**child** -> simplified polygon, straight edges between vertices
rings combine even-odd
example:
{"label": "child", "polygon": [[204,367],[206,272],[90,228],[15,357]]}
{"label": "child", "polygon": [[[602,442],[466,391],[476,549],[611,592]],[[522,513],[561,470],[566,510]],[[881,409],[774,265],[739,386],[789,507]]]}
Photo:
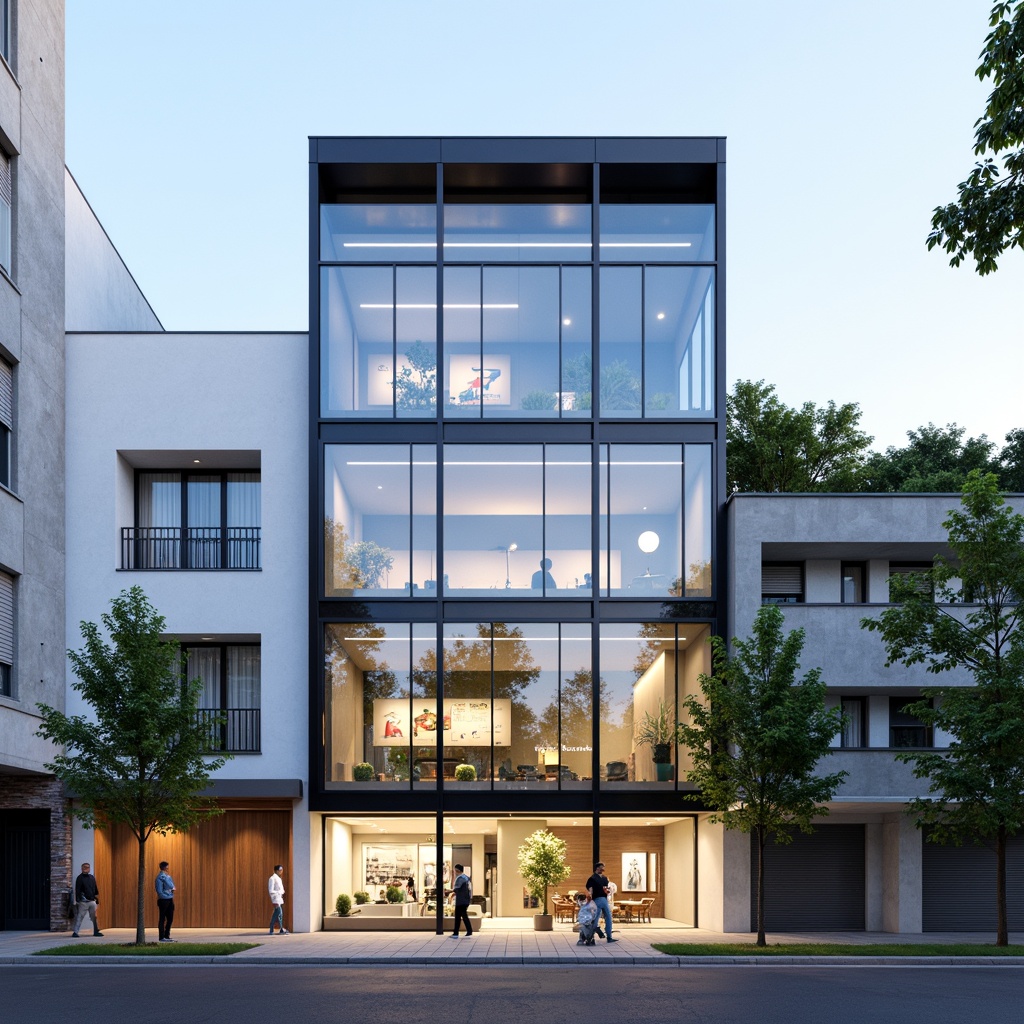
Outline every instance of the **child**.
{"label": "child", "polygon": [[577,914],[577,919],[579,927],[579,939],[576,945],[595,945],[594,937],[598,915],[598,908],[591,898],[585,893],[581,893],[576,897],[580,905]]}

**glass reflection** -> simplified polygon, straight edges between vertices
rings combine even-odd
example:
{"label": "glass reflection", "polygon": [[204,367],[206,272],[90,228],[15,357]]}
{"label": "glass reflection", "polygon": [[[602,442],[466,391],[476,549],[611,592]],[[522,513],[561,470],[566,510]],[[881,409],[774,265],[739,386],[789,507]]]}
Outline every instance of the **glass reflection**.
{"label": "glass reflection", "polygon": [[633,262],[708,262],[715,260],[714,229],[714,205],[646,204],[618,204],[602,203],[600,209],[600,257],[602,262],[624,261]]}
{"label": "glass reflection", "polygon": [[446,262],[482,262],[486,261],[519,262],[539,261],[550,262],[589,261],[591,257],[591,208],[589,204],[475,204],[446,204],[444,210],[444,258]]}
{"label": "glass reflection", "polygon": [[320,209],[320,260],[327,262],[434,261],[436,257],[436,206],[432,204],[321,204]]}

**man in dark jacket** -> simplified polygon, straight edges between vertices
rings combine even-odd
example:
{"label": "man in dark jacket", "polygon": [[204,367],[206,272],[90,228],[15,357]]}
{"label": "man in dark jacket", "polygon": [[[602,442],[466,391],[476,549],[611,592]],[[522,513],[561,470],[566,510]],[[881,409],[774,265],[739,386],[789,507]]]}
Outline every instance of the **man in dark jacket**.
{"label": "man in dark jacket", "polygon": [[81,873],[76,879],[74,889],[77,912],[72,937],[78,938],[80,927],[87,914],[91,920],[94,930],[94,935],[102,936],[97,922],[98,889],[95,877],[90,873],[91,867],[89,863],[82,863],[81,868]]}
{"label": "man in dark jacket", "polygon": [[464,923],[466,937],[471,937],[473,933],[472,927],[468,915],[468,909],[471,903],[472,895],[472,889],[469,877],[465,874],[463,865],[457,863],[454,867],[457,874],[453,884],[454,896],[454,930],[451,938],[458,938],[460,921]]}

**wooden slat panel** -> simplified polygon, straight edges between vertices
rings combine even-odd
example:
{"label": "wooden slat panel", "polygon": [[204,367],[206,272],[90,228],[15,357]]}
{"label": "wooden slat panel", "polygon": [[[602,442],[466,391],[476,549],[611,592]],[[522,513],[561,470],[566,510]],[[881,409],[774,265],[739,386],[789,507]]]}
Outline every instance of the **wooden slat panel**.
{"label": "wooden slat panel", "polygon": [[[230,810],[182,835],[152,836],[146,844],[145,919],[147,928],[156,927],[158,912],[153,884],[160,860],[168,860],[176,886],[174,927],[267,927],[271,913],[266,884],[275,863],[286,863],[285,887],[290,891],[291,843],[291,812],[286,810]],[[112,927],[134,927],[136,916],[137,842],[125,826],[116,826],[97,834],[95,871],[101,894],[101,905],[107,908],[101,922]],[[286,927],[291,927],[290,900],[285,900]]]}

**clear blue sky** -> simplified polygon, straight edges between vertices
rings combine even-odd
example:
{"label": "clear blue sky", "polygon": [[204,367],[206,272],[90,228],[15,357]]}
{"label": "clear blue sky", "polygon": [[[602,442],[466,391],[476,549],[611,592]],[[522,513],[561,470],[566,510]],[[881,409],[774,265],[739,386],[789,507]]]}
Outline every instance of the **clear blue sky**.
{"label": "clear blue sky", "polygon": [[877,447],[904,442],[906,429],[953,421],[997,440],[1024,421],[1020,398],[1024,367],[1024,253],[1005,257],[997,274],[984,279],[924,247],[932,208],[951,199],[972,165],[973,126],[990,88],[973,76],[987,27],[988,0],[733,0],[513,0],[290,0],[182,0],[170,5],[123,0],[67,0],[67,163],[167,329],[307,329],[307,137],[311,135],[723,135],[728,137],[728,380],[766,378],[787,402],[857,401]]}

